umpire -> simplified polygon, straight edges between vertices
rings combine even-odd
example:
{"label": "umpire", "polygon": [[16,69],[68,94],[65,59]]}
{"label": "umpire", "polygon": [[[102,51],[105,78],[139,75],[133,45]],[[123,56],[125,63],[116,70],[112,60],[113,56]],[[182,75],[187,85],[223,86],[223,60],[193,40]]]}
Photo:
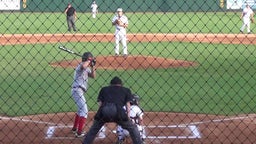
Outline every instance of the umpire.
{"label": "umpire", "polygon": [[72,7],[71,3],[69,3],[65,10],[65,12],[67,16],[68,31],[71,31],[72,26],[73,28],[73,30],[76,31],[75,21],[76,19],[76,11],[74,7]]}
{"label": "umpire", "polygon": [[[129,114],[130,116],[130,102],[132,99],[132,97],[130,89],[124,87],[123,88],[121,79],[117,77],[115,77],[110,81],[110,86],[104,87],[100,90],[98,97],[99,108],[94,118],[94,121],[92,126],[86,135],[84,139],[83,144],[92,144],[92,143],[101,127],[106,123],[110,122],[114,122],[121,126],[129,131],[131,137],[134,144],[142,144],[142,140],[141,140],[139,132],[137,128],[133,123],[128,116]],[[122,107],[126,106],[126,110]]]}

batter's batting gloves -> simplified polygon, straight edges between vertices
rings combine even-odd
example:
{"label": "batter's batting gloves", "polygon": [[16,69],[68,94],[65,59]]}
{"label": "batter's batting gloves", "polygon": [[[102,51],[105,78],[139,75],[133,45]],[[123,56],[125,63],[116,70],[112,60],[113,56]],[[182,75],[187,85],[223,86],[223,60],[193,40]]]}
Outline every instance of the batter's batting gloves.
{"label": "batter's batting gloves", "polygon": [[96,65],[96,59],[94,59],[96,58],[92,59],[90,64],[92,67]]}

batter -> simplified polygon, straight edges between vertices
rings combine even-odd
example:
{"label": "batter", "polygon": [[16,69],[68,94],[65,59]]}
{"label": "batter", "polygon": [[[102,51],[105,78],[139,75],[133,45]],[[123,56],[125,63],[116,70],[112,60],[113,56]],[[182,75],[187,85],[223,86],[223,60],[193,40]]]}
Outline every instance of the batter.
{"label": "batter", "polygon": [[94,68],[96,62],[93,57],[93,55],[89,52],[85,52],[82,56],[82,62],[78,64],[78,65],[75,70],[74,76],[74,80],[72,85],[72,89],[71,92],[76,105],[78,110],[75,116],[75,119],[74,124],[72,130],[76,137],[83,137],[84,135],[83,130],[88,114],[88,110],[86,100],[84,96],[84,95],[88,88],[88,79],[89,77],[94,78],[96,77],[96,72]]}

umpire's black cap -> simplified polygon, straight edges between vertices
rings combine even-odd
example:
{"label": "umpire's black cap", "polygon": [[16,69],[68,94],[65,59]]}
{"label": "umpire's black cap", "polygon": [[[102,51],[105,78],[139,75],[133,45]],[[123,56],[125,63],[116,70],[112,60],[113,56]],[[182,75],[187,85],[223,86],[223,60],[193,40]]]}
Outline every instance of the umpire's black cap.
{"label": "umpire's black cap", "polygon": [[122,81],[119,77],[115,76],[110,82],[111,85],[119,84],[122,85]]}

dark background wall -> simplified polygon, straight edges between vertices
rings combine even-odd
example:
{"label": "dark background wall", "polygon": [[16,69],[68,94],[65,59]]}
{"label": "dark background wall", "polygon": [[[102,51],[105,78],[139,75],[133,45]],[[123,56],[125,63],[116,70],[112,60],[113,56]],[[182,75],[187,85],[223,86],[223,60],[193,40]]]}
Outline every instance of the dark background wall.
{"label": "dark background wall", "polygon": [[[183,11],[181,12],[198,11],[219,11],[223,10],[223,0],[97,0],[96,2],[98,5],[101,12],[111,12],[115,11],[118,7],[122,7],[126,12],[178,12]],[[93,1],[89,0],[22,0],[21,11],[45,12],[62,12],[65,8],[69,2],[75,7],[78,12],[90,12],[91,10],[90,6]]]}

